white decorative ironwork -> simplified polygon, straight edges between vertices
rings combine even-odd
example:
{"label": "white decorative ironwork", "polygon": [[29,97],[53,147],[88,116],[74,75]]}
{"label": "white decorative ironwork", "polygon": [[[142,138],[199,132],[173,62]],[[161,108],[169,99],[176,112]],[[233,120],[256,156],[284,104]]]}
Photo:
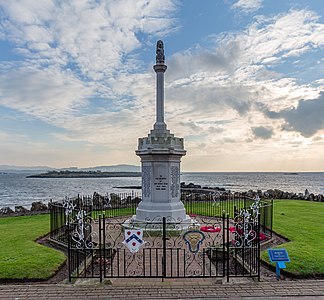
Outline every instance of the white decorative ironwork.
{"label": "white decorative ironwork", "polygon": [[211,205],[215,206],[219,206],[220,204],[220,198],[221,194],[219,192],[215,192],[212,194],[213,204]]}
{"label": "white decorative ironwork", "polygon": [[256,239],[257,235],[256,232],[255,227],[257,224],[257,217],[258,215],[251,214],[248,209],[241,209],[239,213],[234,219],[235,227],[235,231],[233,232],[235,237],[234,244],[235,247],[252,247],[253,243],[252,242]]}
{"label": "white decorative ironwork", "polygon": [[261,204],[260,200],[261,200],[258,195],[255,197],[255,201],[254,202],[250,207],[252,211],[254,217],[257,217],[259,214],[259,210],[261,206]]}
{"label": "white decorative ironwork", "polygon": [[78,249],[93,249],[94,245],[92,239],[95,234],[93,231],[92,225],[91,224],[92,218],[88,216],[86,211],[82,210],[81,210],[76,214],[76,219],[77,223],[74,230],[71,235],[72,239],[75,243],[75,247]]}
{"label": "white decorative ironwork", "polygon": [[65,210],[66,221],[65,225],[69,225],[68,224],[71,220],[71,216],[73,211],[76,207],[76,205],[73,201],[66,197],[63,201],[62,207],[63,206]]}

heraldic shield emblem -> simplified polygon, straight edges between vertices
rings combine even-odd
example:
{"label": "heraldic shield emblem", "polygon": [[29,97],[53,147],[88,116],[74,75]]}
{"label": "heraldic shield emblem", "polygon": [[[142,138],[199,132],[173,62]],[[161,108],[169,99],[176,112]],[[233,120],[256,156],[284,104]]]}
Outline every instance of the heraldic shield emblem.
{"label": "heraldic shield emblem", "polygon": [[189,247],[189,251],[195,254],[199,251],[200,246],[204,240],[205,239],[205,235],[200,231],[196,230],[193,230],[186,232],[183,237],[183,238],[185,241],[185,242]]}
{"label": "heraldic shield emblem", "polygon": [[126,229],[125,232],[125,239],[123,242],[124,245],[129,249],[131,253],[135,253],[139,251],[141,247],[145,244],[145,241],[143,239],[143,230],[141,229],[134,230]]}

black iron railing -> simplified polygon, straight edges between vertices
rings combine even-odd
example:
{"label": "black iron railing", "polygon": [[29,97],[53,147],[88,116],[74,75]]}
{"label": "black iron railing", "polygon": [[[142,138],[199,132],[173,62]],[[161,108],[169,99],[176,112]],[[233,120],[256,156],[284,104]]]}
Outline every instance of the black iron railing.
{"label": "black iron railing", "polygon": [[[273,201],[249,198],[244,194],[192,193],[184,192],[181,196],[181,200],[188,214],[194,221],[189,227],[178,221],[161,218],[138,227],[144,228],[146,243],[140,254],[133,255],[125,248],[124,237],[127,228],[136,228],[136,225],[127,223],[136,212],[136,208],[141,200],[139,194],[112,194],[103,197],[96,194],[92,197],[78,197],[60,202],[52,202],[50,206],[51,218],[51,238],[67,246],[68,252],[69,278],[89,277],[94,278],[125,277],[157,277],[161,278],[190,277],[225,277],[229,278],[239,276],[260,277],[260,242],[271,237],[272,231]],[[192,241],[203,236],[204,242],[197,253],[193,253],[193,249],[198,246]],[[189,228],[194,225],[194,232]],[[189,248],[187,243],[193,243]]]}
{"label": "black iron railing", "polygon": [[[109,217],[131,216],[136,214],[136,209],[141,199],[140,193],[126,193],[118,194],[112,193],[108,196],[101,196],[97,194],[93,196],[79,196],[73,199],[66,198],[63,202],[50,202],[50,234],[51,238],[61,242],[67,244],[67,230],[68,218],[75,217],[77,211],[83,210],[95,220],[99,219],[99,215]],[[187,215],[193,216],[197,215],[211,217],[222,217],[223,214],[228,214],[229,218],[233,219],[239,211],[250,208],[254,205],[255,199],[248,197],[244,194],[237,193],[231,194],[225,193],[221,194],[215,193],[193,193],[183,192],[181,195],[181,200],[185,207]],[[260,218],[260,227],[261,239],[272,237],[273,214],[273,200],[263,199],[259,201],[258,208]]]}

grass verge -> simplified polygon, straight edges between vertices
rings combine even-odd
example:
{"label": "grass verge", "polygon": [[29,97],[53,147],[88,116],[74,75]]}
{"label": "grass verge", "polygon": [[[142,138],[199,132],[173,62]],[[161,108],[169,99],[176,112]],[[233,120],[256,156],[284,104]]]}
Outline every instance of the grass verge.
{"label": "grass verge", "polygon": [[[324,276],[324,261],[323,256],[324,250],[324,203],[318,202],[291,200],[275,200],[274,205],[274,209],[273,230],[289,239],[290,241],[276,248],[286,248],[290,257],[291,262],[286,264],[287,268],[286,271],[296,276],[305,277],[311,277]],[[267,262],[269,262],[267,251],[261,252],[261,258]]]}
{"label": "grass verge", "polygon": [[130,216],[136,214],[136,209],[132,207],[127,208],[126,206],[126,208],[112,209],[92,211],[91,217],[94,219],[98,219],[100,214],[101,216],[105,215],[106,218],[115,217],[126,216]]}
{"label": "grass verge", "polygon": [[66,258],[64,254],[56,250],[40,245],[34,241],[49,232],[49,215],[34,215],[32,216],[12,217],[0,218],[0,266],[0,280],[44,280],[49,278],[55,274]]}

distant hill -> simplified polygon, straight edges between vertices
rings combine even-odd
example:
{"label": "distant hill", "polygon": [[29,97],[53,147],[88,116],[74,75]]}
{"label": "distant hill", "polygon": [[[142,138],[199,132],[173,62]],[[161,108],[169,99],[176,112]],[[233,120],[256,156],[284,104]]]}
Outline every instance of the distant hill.
{"label": "distant hill", "polygon": [[85,168],[81,168],[78,170],[87,171],[93,171],[112,172],[139,172],[141,171],[141,167],[139,166],[123,164],[118,164],[120,165],[104,166],[100,166]]}
{"label": "distant hill", "polygon": [[141,172],[114,172],[116,171],[111,172],[91,171],[70,171],[67,170],[63,171],[51,171],[46,173],[27,176],[27,178],[97,178],[116,177],[141,177]]}
{"label": "distant hill", "polygon": [[99,166],[84,168],[73,167],[61,168],[54,168],[46,166],[26,166],[4,165],[0,165],[0,171],[29,171],[27,172],[33,171],[31,172],[38,171],[66,171],[64,170],[71,171],[91,171],[112,172],[139,172],[141,171],[141,167],[139,166],[123,164],[118,164],[120,165],[104,166]]}
{"label": "distant hill", "polygon": [[56,169],[46,166],[24,166],[6,165],[0,165],[0,170],[3,171],[47,171],[54,170]]}

